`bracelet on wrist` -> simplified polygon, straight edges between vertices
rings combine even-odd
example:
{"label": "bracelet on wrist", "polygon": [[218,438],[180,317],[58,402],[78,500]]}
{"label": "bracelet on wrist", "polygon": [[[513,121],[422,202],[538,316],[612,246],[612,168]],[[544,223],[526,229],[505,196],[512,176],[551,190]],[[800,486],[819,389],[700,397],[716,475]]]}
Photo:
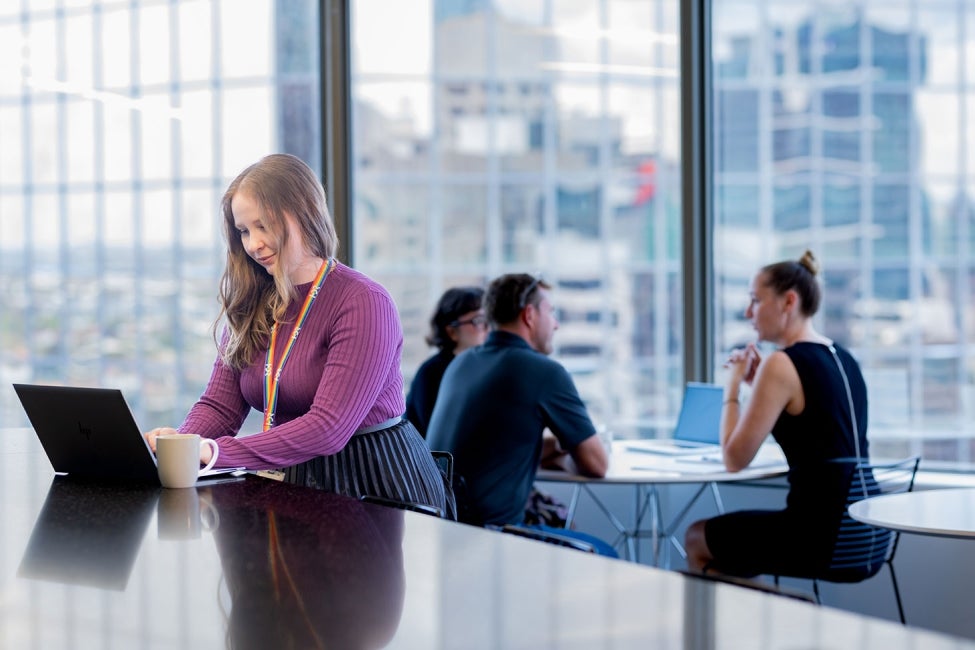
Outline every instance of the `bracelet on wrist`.
{"label": "bracelet on wrist", "polygon": [[723,400],[723,404],[730,404],[728,403],[740,404],[740,400],[737,396],[733,398],[727,398]]}

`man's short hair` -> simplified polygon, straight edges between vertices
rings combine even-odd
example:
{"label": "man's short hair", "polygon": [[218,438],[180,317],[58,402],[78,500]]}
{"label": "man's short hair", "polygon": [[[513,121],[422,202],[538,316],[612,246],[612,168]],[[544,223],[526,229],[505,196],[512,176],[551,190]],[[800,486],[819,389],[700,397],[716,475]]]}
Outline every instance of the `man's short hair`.
{"label": "man's short hair", "polygon": [[515,322],[523,309],[529,305],[537,305],[540,299],[539,289],[551,289],[550,285],[540,278],[527,274],[506,274],[495,279],[490,283],[484,298],[484,308],[489,321],[494,325],[505,325]]}

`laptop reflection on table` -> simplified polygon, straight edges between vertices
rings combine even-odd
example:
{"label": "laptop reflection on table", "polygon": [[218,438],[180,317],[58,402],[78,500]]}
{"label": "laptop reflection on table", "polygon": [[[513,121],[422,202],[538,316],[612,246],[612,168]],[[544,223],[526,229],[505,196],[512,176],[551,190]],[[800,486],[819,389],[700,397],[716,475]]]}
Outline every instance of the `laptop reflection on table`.
{"label": "laptop reflection on table", "polygon": [[55,476],[36,521],[17,573],[22,578],[124,591],[160,494],[161,488],[134,484],[124,486],[76,480],[66,476]]}

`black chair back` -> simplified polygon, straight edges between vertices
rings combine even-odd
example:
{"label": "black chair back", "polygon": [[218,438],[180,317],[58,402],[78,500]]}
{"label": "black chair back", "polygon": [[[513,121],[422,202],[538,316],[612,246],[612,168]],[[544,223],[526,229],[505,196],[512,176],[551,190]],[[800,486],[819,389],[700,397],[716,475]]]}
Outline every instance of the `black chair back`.
{"label": "black chair back", "polygon": [[377,505],[426,514],[440,518],[444,517],[443,511],[439,508],[430,505],[404,501],[367,494],[360,496],[360,501]]}
{"label": "black chair back", "polygon": [[[841,459],[835,462],[852,464],[845,509],[839,526],[830,566],[824,570],[792,577],[812,579],[816,603],[821,602],[818,584],[820,580],[837,583],[854,583],[863,581],[877,574],[884,565],[888,567],[900,622],[906,623],[902,600],[893,565],[893,561],[899,538],[899,533],[860,522],[850,517],[848,509],[851,504],[869,497],[908,492],[912,490],[920,461],[920,457],[910,457],[899,461],[875,463],[864,462],[857,459]],[[775,575],[775,582],[777,586],[780,575]]]}
{"label": "black chair back", "polygon": [[453,471],[453,456],[450,452],[444,451],[431,451],[434,460],[440,470],[444,475],[448,485],[452,485],[454,480]]}
{"label": "black chair back", "polygon": [[[893,557],[899,535],[887,529],[880,528],[854,520],[845,509],[839,528],[830,567],[818,578],[833,582],[858,582],[873,576]],[[920,458],[912,457],[903,460],[886,463],[869,463],[852,461],[854,465],[851,473],[847,499],[847,510],[850,505],[867,497],[908,492],[912,490]]]}

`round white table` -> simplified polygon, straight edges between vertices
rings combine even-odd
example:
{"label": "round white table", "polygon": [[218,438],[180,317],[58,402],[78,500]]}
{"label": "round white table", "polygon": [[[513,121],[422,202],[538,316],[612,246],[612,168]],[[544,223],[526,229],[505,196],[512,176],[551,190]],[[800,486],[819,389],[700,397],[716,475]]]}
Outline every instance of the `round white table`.
{"label": "round white table", "polygon": [[[628,559],[639,561],[637,539],[648,538],[653,540],[653,565],[660,565],[661,542],[669,542],[682,557],[686,557],[683,546],[674,535],[687,514],[705,491],[710,490],[719,514],[725,511],[717,486],[721,483],[740,482],[786,476],[788,467],[780,449],[776,445],[766,444],[749,467],[739,472],[730,472],[725,469],[719,452],[709,451],[679,456],[670,456],[640,451],[640,441],[620,440],[612,442],[609,469],[604,478],[587,477],[571,472],[552,470],[539,470],[535,480],[574,484],[570,501],[567,525],[571,525],[582,494],[586,493],[599,510],[603,513],[619,534],[612,544],[621,550]],[[593,488],[607,485],[629,485],[635,488],[633,526],[626,526],[622,513],[618,515],[605,505]],[[698,487],[670,521],[665,522],[659,496],[658,485],[693,484]]]}
{"label": "round white table", "polygon": [[873,497],[857,502],[849,507],[849,513],[854,519],[872,525],[902,532],[957,538],[975,538],[975,488],[959,488],[916,491],[905,493]]}

